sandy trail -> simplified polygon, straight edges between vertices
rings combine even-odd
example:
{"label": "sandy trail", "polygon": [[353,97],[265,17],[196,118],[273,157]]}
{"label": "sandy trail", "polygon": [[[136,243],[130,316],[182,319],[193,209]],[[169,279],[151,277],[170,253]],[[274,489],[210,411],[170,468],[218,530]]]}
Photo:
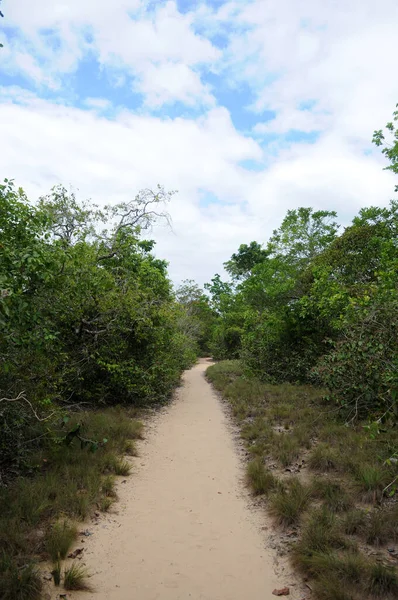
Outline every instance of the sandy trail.
{"label": "sandy trail", "polygon": [[204,378],[204,372],[209,363],[204,359],[184,375],[182,387],[177,391],[175,401],[160,413],[148,427],[145,441],[139,446],[140,457],[134,460],[134,474],[119,486],[118,514],[108,515],[90,528],[94,535],[86,539],[84,561],[93,575],[91,580],[96,592],[75,593],[72,598],[82,600],[200,600],[270,600],[275,587],[283,587],[287,582],[276,577],[271,554],[265,549],[263,512],[249,508],[250,499],[243,482],[243,468],[228,420],[218,398]]}

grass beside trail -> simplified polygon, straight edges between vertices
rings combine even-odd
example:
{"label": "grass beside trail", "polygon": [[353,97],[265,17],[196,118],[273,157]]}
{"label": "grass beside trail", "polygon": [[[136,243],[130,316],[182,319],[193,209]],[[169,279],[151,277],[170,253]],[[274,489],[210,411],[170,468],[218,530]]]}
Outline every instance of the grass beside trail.
{"label": "grass beside trail", "polygon": [[111,408],[99,411],[79,413],[68,424],[69,431],[78,423],[84,423],[84,439],[103,441],[96,450],[90,444],[82,448],[82,441],[76,438],[68,445],[62,442],[48,444],[48,449],[41,450],[31,461],[26,476],[17,478],[6,487],[0,488],[0,599],[5,600],[38,600],[42,597],[43,579],[38,567],[39,561],[50,560],[53,564],[53,576],[55,584],[59,582],[67,589],[89,589],[85,571],[76,564],[64,570],[62,562],[67,556],[78,534],[78,522],[84,520],[95,510],[107,511],[116,499],[115,484],[115,475],[127,476],[130,471],[130,464],[122,457],[126,454],[135,455],[134,440],[142,437],[142,423],[132,418],[132,414],[123,408]]}
{"label": "grass beside trail", "polygon": [[398,428],[390,427],[375,437],[371,436],[362,423],[347,426],[334,406],[324,401],[322,391],[310,386],[270,385],[246,376],[239,361],[224,361],[211,366],[207,371],[207,378],[229,403],[251,457],[247,467],[247,479],[254,493],[263,497],[270,514],[281,529],[281,539],[294,564],[309,582],[317,600],[337,600],[398,599],[398,504],[396,496],[389,498],[386,488],[397,475],[397,466],[385,463],[398,449]]}

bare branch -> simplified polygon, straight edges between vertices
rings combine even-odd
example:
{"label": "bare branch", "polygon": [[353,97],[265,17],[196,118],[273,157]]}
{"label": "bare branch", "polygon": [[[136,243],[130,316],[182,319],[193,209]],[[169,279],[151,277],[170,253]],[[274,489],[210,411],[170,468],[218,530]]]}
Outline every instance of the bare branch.
{"label": "bare branch", "polygon": [[51,414],[44,418],[39,417],[32,404],[26,397],[24,391],[21,391],[16,398],[0,398],[0,403],[5,402],[13,403],[16,402],[26,402],[30,408],[33,414],[37,421],[42,422],[44,422],[50,419],[55,413],[55,411],[54,410]]}

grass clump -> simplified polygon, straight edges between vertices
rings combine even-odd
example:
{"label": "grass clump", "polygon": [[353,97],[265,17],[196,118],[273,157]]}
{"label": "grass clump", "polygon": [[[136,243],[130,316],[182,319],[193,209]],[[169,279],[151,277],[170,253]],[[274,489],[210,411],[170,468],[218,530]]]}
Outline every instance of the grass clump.
{"label": "grass clump", "polygon": [[365,590],[373,596],[385,600],[398,598],[398,579],[396,571],[392,568],[379,563],[375,563],[370,567],[365,587]]}
{"label": "grass clump", "polygon": [[358,534],[363,531],[365,525],[366,519],[366,515],[364,511],[360,509],[352,509],[347,512],[343,517],[341,522],[343,531],[348,535],[354,535]]}
{"label": "grass clump", "polygon": [[354,600],[355,596],[353,595],[352,590],[348,589],[346,585],[340,581],[338,577],[326,574],[316,580],[313,587],[314,594],[317,600]]}
{"label": "grass clump", "polygon": [[338,512],[345,511],[352,507],[353,501],[342,487],[340,483],[324,478],[319,478],[314,480],[312,487],[312,490],[315,497],[322,500],[325,506],[332,512]]}
{"label": "grass clump", "polygon": [[64,577],[64,585],[65,589],[70,590],[78,590],[93,591],[93,589],[87,581],[88,573],[85,567],[74,562],[69,568],[65,570]]}
{"label": "grass clump", "polygon": [[115,463],[114,467],[114,471],[116,475],[121,476],[126,476],[130,475],[131,471],[131,464],[126,460],[122,459],[118,459]]}
{"label": "grass clump", "polygon": [[303,512],[308,508],[310,501],[310,490],[297,479],[292,479],[286,487],[282,487],[274,493],[270,499],[270,510],[271,514],[275,519],[277,523],[283,526],[288,526],[297,524]]}
{"label": "grass clump", "polygon": [[123,453],[128,455],[136,457],[138,455],[137,452],[136,446],[133,440],[126,440],[123,449]]}
{"label": "grass clump", "polygon": [[298,458],[299,454],[300,447],[299,443],[296,438],[292,435],[287,433],[283,433],[275,437],[275,442],[271,449],[271,453],[274,459],[279,461],[282,466],[285,467],[289,466],[294,460]]}
{"label": "grass clump", "polygon": [[247,469],[247,479],[254,493],[259,495],[262,494],[267,494],[276,487],[277,483],[276,479],[272,473],[266,469],[261,459],[255,459],[248,464]]}
{"label": "grass clump", "polygon": [[111,507],[115,501],[115,499],[108,496],[103,496],[105,497],[102,497],[99,503],[99,509],[103,512],[108,512]]}
{"label": "grass clump", "polygon": [[46,550],[52,561],[55,562],[61,559],[65,559],[77,536],[77,527],[65,519],[55,523],[48,531],[46,541]]}
{"label": "grass clump", "polygon": [[[21,477],[0,488],[0,554],[3,549],[7,560],[0,555],[0,597],[12,600],[29,600],[30,596],[35,600],[35,590],[38,586],[35,568],[29,565],[45,551],[54,563],[66,555],[75,538],[75,529],[71,521],[86,519],[95,507],[108,510],[116,495],[113,475],[116,471],[125,477],[127,473],[127,462],[121,458],[127,449],[126,443],[142,437],[142,423],[131,418],[130,410],[118,408],[109,408],[98,411],[78,412],[58,433],[62,437],[79,425],[83,438],[100,441],[98,448],[82,447],[78,439],[72,438],[69,445],[61,443],[46,445],[38,449],[31,460],[30,477]],[[33,591],[23,593],[22,586]]]}
{"label": "grass clump", "polygon": [[339,463],[338,457],[335,449],[328,444],[324,443],[319,443],[312,451],[309,457],[308,463],[310,468],[315,471],[328,472],[336,469]]}
{"label": "grass clump", "polygon": [[[389,424],[375,437],[370,436],[368,426],[360,421],[346,425],[338,408],[332,407],[324,392],[311,386],[265,383],[245,372],[238,361],[219,362],[208,370],[209,381],[216,377],[216,386],[229,402],[248,450],[256,458],[248,466],[247,477],[255,493],[269,495],[267,502],[271,514],[282,527],[293,527],[298,535],[298,541],[292,541],[290,553],[295,564],[311,581],[314,598],[321,600],[388,600],[398,598],[397,569],[372,561],[372,546],[396,545],[398,541],[398,505],[383,497],[383,491],[396,475],[394,465],[387,467],[389,458],[397,451],[398,430]],[[272,459],[282,472],[279,480],[266,467]]]}
{"label": "grass clump", "polygon": [[58,560],[54,565],[51,574],[53,577],[54,584],[55,586],[59,586],[61,582],[61,577],[62,573],[61,566],[61,562]]}
{"label": "grass clump", "polygon": [[339,529],[335,514],[325,507],[319,509],[315,509],[311,512],[303,526],[300,540],[296,546],[294,551],[296,563],[306,565],[302,560],[306,557],[311,556],[316,552],[324,553],[333,550],[341,550],[347,548],[351,545]]}
{"label": "grass clump", "polygon": [[363,529],[365,539],[368,544],[376,546],[380,546],[388,542],[394,542],[398,540],[398,524],[396,515],[395,515],[390,512],[387,512],[377,509],[370,512]]}
{"label": "grass clump", "polygon": [[358,489],[360,490],[362,501],[368,501],[375,502],[381,498],[382,491],[386,484],[386,472],[381,468],[374,465],[365,464],[358,467],[355,474]]}
{"label": "grass clump", "polygon": [[108,475],[103,479],[102,484],[102,492],[105,497],[115,498],[116,497],[116,493],[115,488],[116,484],[114,476],[110,475]]}
{"label": "grass clump", "polygon": [[242,363],[238,360],[227,360],[215,364],[209,367],[206,372],[206,377],[214,386],[217,390],[222,391],[226,388],[228,384],[235,380],[243,374],[243,368]]}
{"label": "grass clump", "polygon": [[14,557],[4,551],[0,553],[0,598],[3,600],[41,600],[42,594],[42,581],[40,572],[34,564],[18,564]]}

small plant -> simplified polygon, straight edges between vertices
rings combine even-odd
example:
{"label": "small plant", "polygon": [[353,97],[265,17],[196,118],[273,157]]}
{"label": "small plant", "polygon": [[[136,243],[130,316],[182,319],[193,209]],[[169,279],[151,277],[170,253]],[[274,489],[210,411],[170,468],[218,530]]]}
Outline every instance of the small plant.
{"label": "small plant", "polygon": [[306,567],[306,572],[314,577],[321,577],[326,573],[336,578],[341,582],[348,584],[361,582],[366,564],[363,557],[359,553],[351,551],[345,552],[337,552],[333,550],[327,551],[315,551],[303,557],[303,563]]}
{"label": "small plant", "polygon": [[109,475],[104,478],[102,484],[102,493],[106,496],[110,497],[114,497],[116,496],[115,489],[115,481],[114,477]]}
{"label": "small plant", "polygon": [[55,586],[59,586],[61,581],[61,564],[59,560],[54,564],[52,572],[51,573],[53,577],[54,584]]}
{"label": "small plant", "polygon": [[306,510],[309,505],[310,497],[310,490],[303,485],[298,479],[292,479],[287,488],[281,488],[273,494],[270,500],[270,511],[278,523],[283,526],[295,525],[299,520],[302,513]]}
{"label": "small plant", "polygon": [[77,527],[65,519],[54,524],[50,529],[47,535],[46,544],[46,549],[51,559],[55,563],[60,559],[65,559],[77,536]]}
{"label": "small plant", "polygon": [[130,424],[130,434],[132,439],[144,439],[143,431],[144,427],[144,424],[140,421],[136,420],[132,420]]}
{"label": "small plant", "polygon": [[364,529],[365,539],[367,543],[376,546],[380,546],[389,541],[395,541],[397,524],[389,513],[385,513],[379,510],[373,510],[369,515]]}
{"label": "small plant", "polygon": [[362,492],[362,499],[365,501],[371,501],[375,503],[381,496],[382,491],[385,485],[386,477],[384,470],[376,466],[366,464],[357,468],[356,477],[357,483],[359,488]]}
{"label": "small plant", "polygon": [[119,459],[115,462],[114,469],[114,473],[119,476],[126,476],[130,475],[131,471],[131,466],[130,464],[127,460]]}
{"label": "small plant", "polygon": [[312,511],[304,523],[300,540],[296,545],[293,552],[293,557],[295,562],[304,572],[308,572],[308,557],[311,557],[315,552],[320,553],[326,553],[332,550],[341,550],[350,546],[349,542],[346,540],[338,528],[335,513],[331,512],[325,507]]}
{"label": "small plant", "polygon": [[0,556],[0,598],[3,600],[41,600],[42,594],[42,581],[40,572],[35,565],[31,564],[19,566],[14,559],[4,552]]}
{"label": "small plant", "polygon": [[368,579],[366,583],[366,591],[376,597],[384,600],[397,598],[398,594],[398,578],[395,570],[380,563],[375,563],[371,568],[368,575]]}
{"label": "small plant", "polygon": [[340,581],[338,577],[328,574],[324,574],[314,583],[313,590],[317,600],[353,600],[354,597],[346,585]]}
{"label": "small plant", "polygon": [[101,498],[99,502],[99,509],[104,512],[107,512],[110,508],[114,502],[114,499],[108,496],[105,496]]}
{"label": "small plant", "polygon": [[319,443],[313,450],[310,455],[309,460],[309,467],[313,470],[317,471],[326,472],[333,470],[337,468],[338,462],[337,456],[335,450],[328,445],[329,444]]}
{"label": "small plant", "polygon": [[348,535],[354,535],[359,533],[363,530],[366,520],[366,516],[363,510],[358,509],[354,509],[347,512],[344,516],[342,520],[342,527],[344,532]]}
{"label": "small plant", "polygon": [[126,440],[123,450],[124,453],[130,456],[137,456],[137,450],[133,440]]}
{"label": "small plant", "polygon": [[283,467],[287,467],[298,457],[299,453],[300,446],[296,438],[291,435],[286,433],[287,434],[280,434],[277,438],[276,436],[275,442],[271,448],[272,456],[280,462]]}
{"label": "small plant", "polygon": [[352,501],[345,490],[344,491],[339,483],[331,481],[325,478],[315,479],[312,488],[314,496],[322,500],[327,508],[333,512],[345,511],[352,507]]}
{"label": "small plant", "polygon": [[271,472],[266,469],[261,459],[255,459],[248,464],[247,469],[247,477],[248,481],[252,488],[255,494],[266,494],[276,487],[276,479]]}
{"label": "small plant", "polygon": [[77,590],[94,591],[90,585],[86,580],[88,576],[87,569],[80,565],[73,563],[69,568],[65,570],[64,577],[64,585],[65,589],[70,590]]}

